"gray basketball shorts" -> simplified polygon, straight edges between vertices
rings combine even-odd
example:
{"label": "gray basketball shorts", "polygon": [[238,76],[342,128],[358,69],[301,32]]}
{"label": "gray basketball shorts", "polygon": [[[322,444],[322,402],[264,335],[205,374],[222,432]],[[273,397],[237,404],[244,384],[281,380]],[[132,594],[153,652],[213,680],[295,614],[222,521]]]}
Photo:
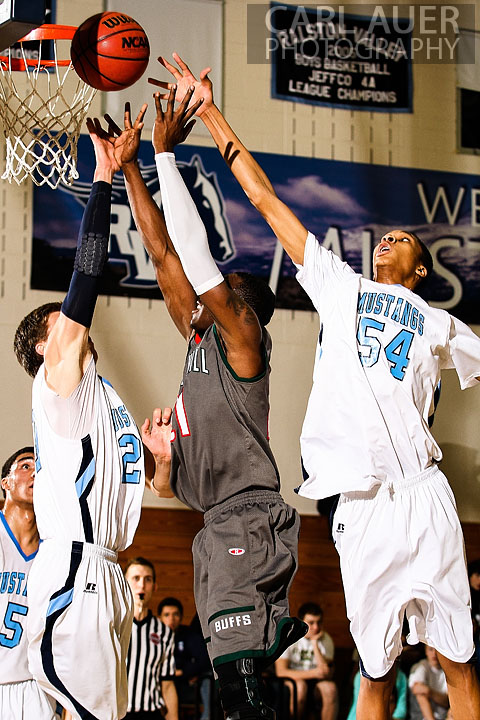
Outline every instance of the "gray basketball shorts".
{"label": "gray basketball shorts", "polygon": [[244,657],[261,658],[266,665],[274,661],[292,641],[287,639],[291,634],[295,621],[289,616],[288,593],[297,568],[298,539],[300,520],[297,511],[285,503],[278,492],[262,490],[242,493],[205,512],[205,526],[196,536],[192,547],[195,576],[195,601],[213,667]]}

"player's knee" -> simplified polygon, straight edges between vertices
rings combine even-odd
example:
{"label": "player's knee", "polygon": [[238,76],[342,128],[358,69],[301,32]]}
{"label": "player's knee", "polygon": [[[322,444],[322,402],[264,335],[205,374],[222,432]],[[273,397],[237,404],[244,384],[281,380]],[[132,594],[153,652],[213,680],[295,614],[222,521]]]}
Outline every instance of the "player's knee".
{"label": "player's knee", "polygon": [[239,660],[223,664],[216,668],[219,683],[220,697],[227,720],[275,720],[275,712],[265,703],[264,688],[260,672],[253,659],[249,658],[244,658]]}
{"label": "player's knee", "polygon": [[390,679],[390,672],[386,676],[377,679],[361,677],[361,690],[362,694],[366,694],[372,696],[390,696],[393,681]]}

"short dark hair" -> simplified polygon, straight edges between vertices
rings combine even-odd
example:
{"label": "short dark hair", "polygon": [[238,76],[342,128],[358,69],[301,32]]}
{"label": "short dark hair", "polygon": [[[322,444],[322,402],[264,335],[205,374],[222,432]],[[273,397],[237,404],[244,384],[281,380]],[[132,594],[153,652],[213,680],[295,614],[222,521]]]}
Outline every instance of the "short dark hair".
{"label": "short dark hair", "polygon": [[[12,467],[16,460],[19,456],[25,453],[30,453],[34,455],[34,446],[25,446],[18,450],[13,453],[3,464],[1,477],[2,479],[8,476]],[[3,497],[5,497],[5,492],[2,487]]]}
{"label": "short dark hair", "polygon": [[232,272],[242,281],[232,289],[251,307],[255,313],[262,327],[266,326],[273,315],[275,307],[275,296],[272,290],[264,281],[248,272]]}
{"label": "short dark hair", "polygon": [[314,616],[318,616],[323,620],[323,611],[319,604],[312,602],[306,602],[299,607],[298,614],[299,620],[303,620],[306,615],[309,614]]}
{"label": "short dark hair", "polygon": [[157,611],[157,615],[160,616],[165,606],[170,606],[177,607],[179,610],[181,618],[183,618],[183,606],[180,600],[174,597],[166,597],[161,600],[158,605]]}
{"label": "short dark hair", "polygon": [[126,575],[128,569],[133,565],[139,565],[150,568],[152,572],[153,581],[156,582],[156,574],[154,565],[151,561],[141,556],[139,556],[129,560],[126,565],[124,571],[124,575]]}
{"label": "short dark hair", "polygon": [[36,373],[43,362],[44,358],[38,354],[35,347],[37,343],[46,340],[47,334],[48,318],[54,312],[60,311],[61,307],[61,302],[49,302],[37,308],[24,317],[16,331],[14,341],[14,351],[18,361],[31,377],[35,377]]}
{"label": "short dark hair", "polygon": [[418,236],[414,233],[410,231],[406,231],[415,239],[419,246],[420,252],[420,259],[426,270],[426,274],[425,278],[421,278],[421,282],[422,281],[429,277],[433,269],[433,258],[428,248]]}

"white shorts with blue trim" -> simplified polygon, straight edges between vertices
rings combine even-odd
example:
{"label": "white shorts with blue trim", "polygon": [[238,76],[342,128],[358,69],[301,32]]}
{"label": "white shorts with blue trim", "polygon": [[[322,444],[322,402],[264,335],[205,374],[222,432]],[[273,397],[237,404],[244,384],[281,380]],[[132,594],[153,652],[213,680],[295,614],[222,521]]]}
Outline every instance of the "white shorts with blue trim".
{"label": "white shorts with blue trim", "polygon": [[55,702],[52,698],[47,696],[38,686],[34,680],[28,680],[20,682],[0,684],[0,720],[58,720],[58,716],[55,713]]}
{"label": "white shorts with blue trim", "polygon": [[402,648],[401,637],[404,615],[409,623],[408,643],[415,644],[420,641],[432,646],[449,659],[458,662],[468,662],[474,651],[469,588],[462,531],[458,517],[453,493],[443,473],[434,465],[415,478],[380,486],[369,492],[353,492],[341,495],[333,520],[333,537],[340,559],[350,629],[367,674],[373,678],[380,678],[388,672]]}
{"label": "white shorts with blue trim", "polygon": [[92,544],[74,541],[64,545],[51,540],[42,542],[29,576],[28,591],[30,602],[27,629],[29,643],[28,656],[30,671],[41,687],[75,716],[89,720],[117,720],[125,715],[127,708],[127,686],[126,659],[133,618],[133,601],[131,591],[125,580],[115,552]]}

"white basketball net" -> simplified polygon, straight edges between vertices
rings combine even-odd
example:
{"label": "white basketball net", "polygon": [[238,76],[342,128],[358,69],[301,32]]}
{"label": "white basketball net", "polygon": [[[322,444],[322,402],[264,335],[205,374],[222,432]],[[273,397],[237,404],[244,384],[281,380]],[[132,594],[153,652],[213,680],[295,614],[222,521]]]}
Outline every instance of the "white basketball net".
{"label": "white basketball net", "polygon": [[76,74],[71,63],[63,68],[57,64],[57,44],[53,39],[54,55],[54,64],[49,70],[41,64],[42,40],[40,44],[38,63],[33,66],[27,66],[23,44],[21,48],[26,71],[19,73],[11,72],[11,62],[0,62],[0,119],[6,141],[6,166],[1,178],[21,184],[28,176],[39,186],[46,184],[55,189],[61,181],[69,185],[79,176],[76,168],[77,145],[81,127],[96,90],[85,84]]}

